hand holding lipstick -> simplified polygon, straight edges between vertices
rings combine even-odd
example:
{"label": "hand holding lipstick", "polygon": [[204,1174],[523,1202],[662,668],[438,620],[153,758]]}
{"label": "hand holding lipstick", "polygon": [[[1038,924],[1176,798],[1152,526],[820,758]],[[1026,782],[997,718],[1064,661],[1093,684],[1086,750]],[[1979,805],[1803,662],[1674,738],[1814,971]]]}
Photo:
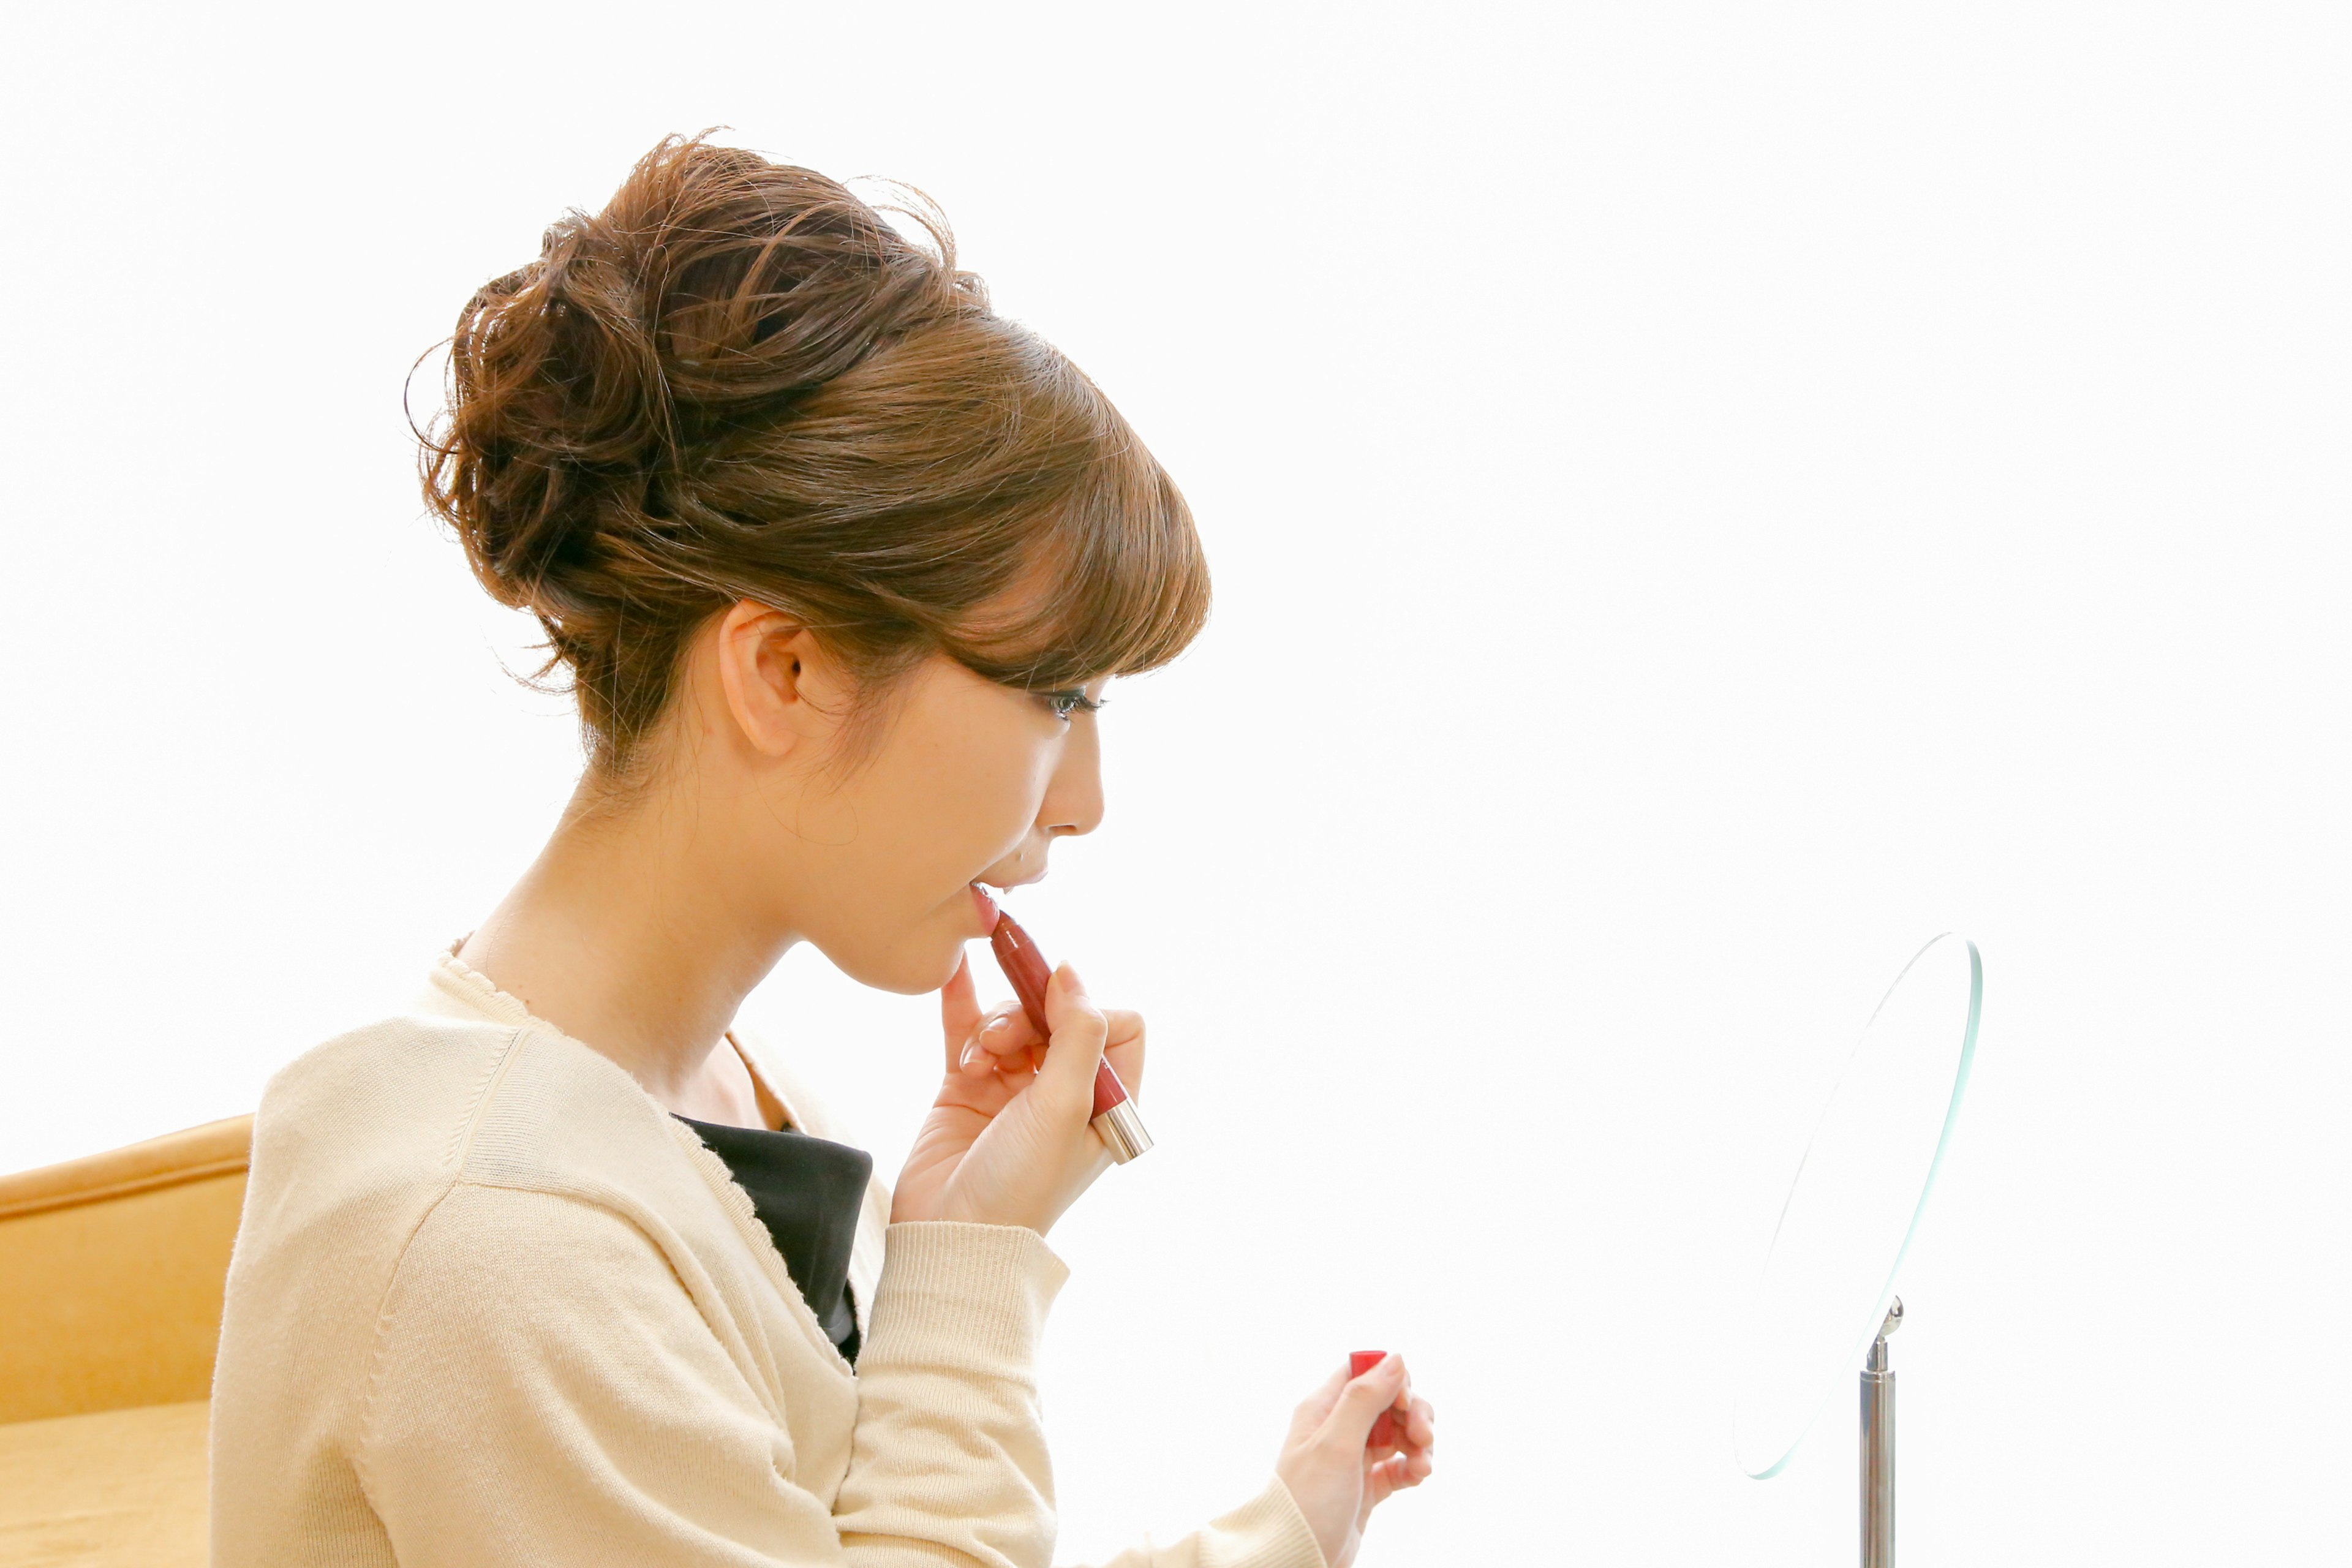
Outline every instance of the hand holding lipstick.
{"label": "hand holding lipstick", "polygon": [[[991,946],[1006,977],[1014,986],[1024,1016],[1041,1037],[1051,1036],[1045,1003],[1051,975],[1050,967],[1027,931],[1008,913],[993,909]],[[1152,1142],[1126,1086],[1108,1056],[1097,1064],[1091,1125],[1118,1163],[1126,1163],[1151,1148]]]}
{"label": "hand holding lipstick", "polygon": [[[1093,1128],[1096,1068],[1108,1057],[1130,1086],[1141,1083],[1145,1027],[1139,1015],[1098,1008],[1069,965],[1054,973],[1042,1002],[1051,1036],[1038,1036],[1016,1005],[982,1014],[967,959],[941,991],[946,1070],[943,1083],[894,1190],[892,1221],[946,1220],[1025,1226],[1042,1235],[1112,1161]],[[1004,1027],[984,1032],[989,1018],[1009,1019]]]}

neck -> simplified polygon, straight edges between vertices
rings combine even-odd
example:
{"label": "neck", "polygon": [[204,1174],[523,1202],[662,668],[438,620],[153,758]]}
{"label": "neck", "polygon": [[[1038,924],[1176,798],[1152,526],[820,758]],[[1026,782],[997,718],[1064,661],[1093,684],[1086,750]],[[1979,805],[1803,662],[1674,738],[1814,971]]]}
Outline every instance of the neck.
{"label": "neck", "polygon": [[744,917],[762,901],[740,883],[743,858],[729,853],[723,807],[655,789],[620,811],[598,812],[593,785],[584,781],[539,858],[462,947],[457,956],[546,1020],[622,1066],[667,1108],[701,1118],[750,1092],[749,1080],[731,1053],[715,1051],[748,991],[768,973],[793,940],[791,932]]}

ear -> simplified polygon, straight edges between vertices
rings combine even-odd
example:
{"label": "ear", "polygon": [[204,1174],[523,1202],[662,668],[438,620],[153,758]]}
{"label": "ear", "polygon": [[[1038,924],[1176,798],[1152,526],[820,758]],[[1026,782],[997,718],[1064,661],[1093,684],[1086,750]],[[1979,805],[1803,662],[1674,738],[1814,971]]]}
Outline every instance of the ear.
{"label": "ear", "polygon": [[719,619],[714,650],[719,681],[730,714],[748,744],[759,754],[780,758],[821,742],[835,726],[832,688],[838,684],[831,664],[806,626],[787,614],[749,599],[735,603]]}

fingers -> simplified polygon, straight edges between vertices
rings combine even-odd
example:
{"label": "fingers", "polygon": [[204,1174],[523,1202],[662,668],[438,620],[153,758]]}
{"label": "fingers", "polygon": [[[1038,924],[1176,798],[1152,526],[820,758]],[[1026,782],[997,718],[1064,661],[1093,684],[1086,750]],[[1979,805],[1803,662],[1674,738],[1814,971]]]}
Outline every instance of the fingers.
{"label": "fingers", "polygon": [[1398,1424],[1399,1432],[1405,1448],[1427,1451],[1434,1447],[1434,1409],[1427,1400],[1414,1398],[1410,1401],[1408,1413]]}
{"label": "fingers", "polygon": [[1359,1451],[1367,1445],[1375,1421],[1398,1403],[1409,1382],[1402,1357],[1392,1351],[1368,1371],[1346,1383],[1318,1439],[1339,1447]]}
{"label": "fingers", "polygon": [[1042,1058],[1045,1039],[1029,1022],[1017,1002],[1004,1002],[982,1016],[976,1040],[979,1049],[991,1058],[997,1070],[1032,1069]]}
{"label": "fingers", "polygon": [[965,1053],[965,1048],[981,1025],[981,1012],[967,955],[960,956],[957,968],[940,990],[942,1024],[948,1069],[951,1073],[958,1070]]}
{"label": "fingers", "polygon": [[1107,1029],[1106,1055],[1130,1095],[1140,1100],[1146,1058],[1144,1021],[1139,1014],[1128,1009],[1106,1009],[1105,1016]]}
{"label": "fingers", "polygon": [[[1044,1064],[1047,1038],[1037,1031],[1018,1003],[1006,1000],[982,1014],[974,1037],[979,1052],[966,1051],[962,1059],[963,1070],[976,1074],[987,1070],[978,1053],[984,1053],[998,1072],[1030,1073]],[[1145,1025],[1140,1014],[1126,1009],[1103,1009],[1106,1034],[1106,1054],[1131,1095],[1139,1098],[1145,1065]]]}
{"label": "fingers", "polygon": [[1052,1032],[1052,1046],[1038,1073],[1038,1087],[1058,1102],[1092,1109],[1094,1079],[1108,1039],[1108,1019],[1085,991],[1084,984],[1073,966],[1065,963],[1053,975],[1046,994],[1046,1021]]}
{"label": "fingers", "polygon": [[1427,1454],[1399,1455],[1370,1467],[1367,1474],[1367,1510],[1396,1491],[1422,1484],[1433,1472],[1433,1462]]}
{"label": "fingers", "polygon": [[1427,1400],[1410,1399],[1408,1410],[1398,1421],[1397,1433],[1402,1444],[1386,1458],[1367,1464],[1364,1507],[1364,1515],[1395,1491],[1420,1485],[1433,1473],[1434,1413]]}
{"label": "fingers", "polygon": [[1328,1417],[1349,1379],[1347,1365],[1343,1364],[1296,1407],[1292,1427],[1292,1442],[1298,1443],[1312,1439]]}

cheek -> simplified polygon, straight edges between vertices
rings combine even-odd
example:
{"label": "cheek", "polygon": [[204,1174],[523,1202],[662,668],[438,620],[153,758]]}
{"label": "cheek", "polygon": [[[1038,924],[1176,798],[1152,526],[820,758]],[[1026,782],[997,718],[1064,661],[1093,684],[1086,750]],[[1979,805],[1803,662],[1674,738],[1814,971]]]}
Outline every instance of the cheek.
{"label": "cheek", "polygon": [[1017,847],[1034,819],[1050,777],[1051,749],[998,704],[988,703],[965,710],[936,715],[911,752],[920,761],[902,776],[894,805],[907,839],[929,851],[920,858],[956,861],[964,875]]}
{"label": "cheek", "polygon": [[1037,748],[1000,743],[992,752],[971,755],[952,787],[961,805],[957,814],[975,842],[1000,853],[1016,847],[1034,820],[1046,783],[1047,771]]}

